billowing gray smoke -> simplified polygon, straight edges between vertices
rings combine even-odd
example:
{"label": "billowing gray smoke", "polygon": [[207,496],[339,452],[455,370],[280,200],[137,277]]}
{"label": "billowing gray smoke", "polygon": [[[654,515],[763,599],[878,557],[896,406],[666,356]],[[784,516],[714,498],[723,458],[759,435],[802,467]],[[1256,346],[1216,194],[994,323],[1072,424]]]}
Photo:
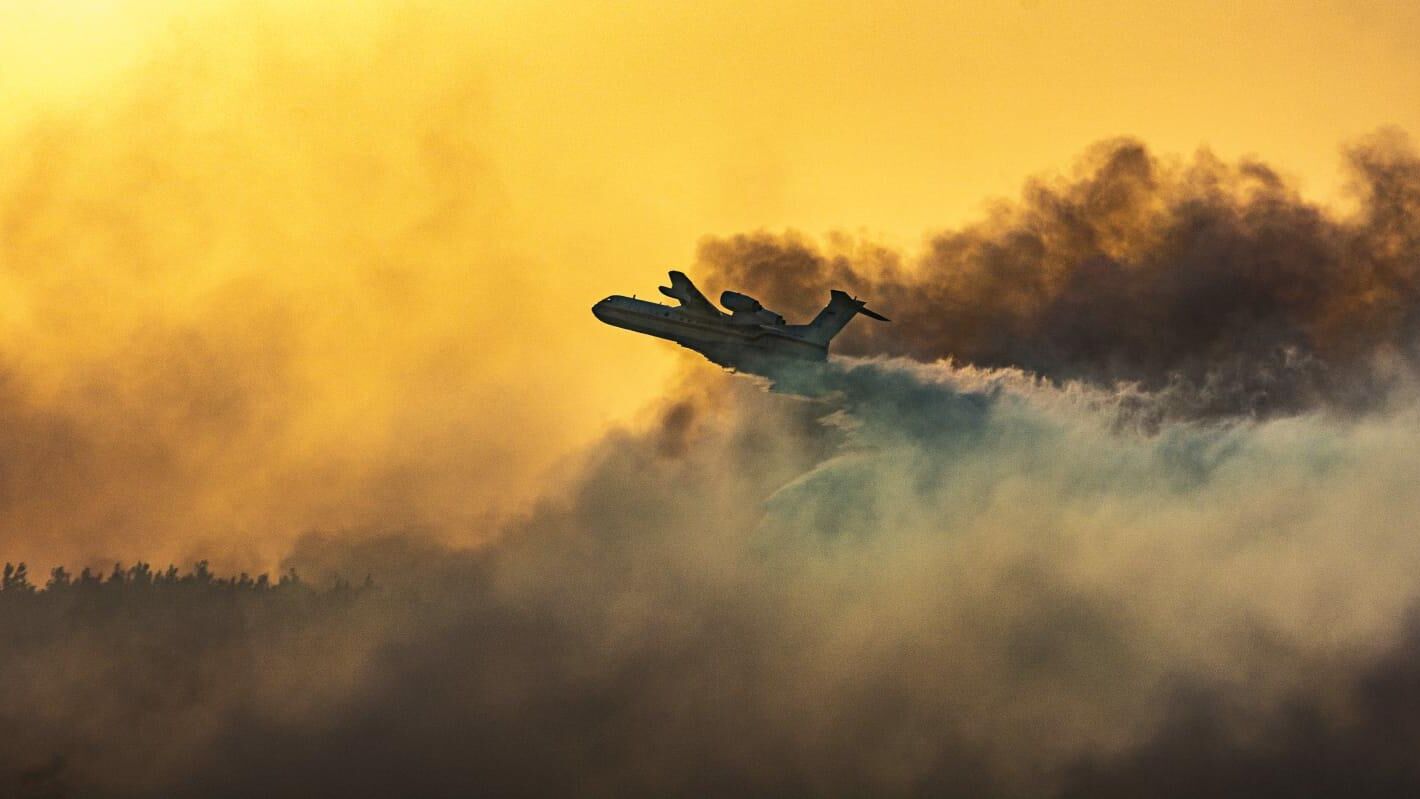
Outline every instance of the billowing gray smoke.
{"label": "billowing gray smoke", "polygon": [[1272,168],[1255,160],[1229,165],[1203,152],[1189,161],[1158,158],[1139,142],[1124,139],[1099,145],[1082,160],[1071,179],[1032,181],[1019,202],[999,204],[985,222],[936,235],[916,258],[864,242],[836,241],[826,250],[796,235],[751,234],[705,241],[696,267],[712,287],[743,288],[783,312],[806,317],[822,303],[828,287],[844,288],[869,299],[894,319],[893,326],[854,325],[835,347],[843,353],[902,355],[926,361],[948,358],[985,367],[1019,367],[1055,380],[1126,383],[1173,394],[1168,413],[1184,417],[1283,414],[1322,406],[1337,409],[1369,407],[1390,382],[1397,362],[1413,367],[1420,358],[1420,159],[1402,133],[1376,134],[1346,151],[1357,212],[1342,216],[1305,200]]}
{"label": "billowing gray smoke", "polygon": [[[1347,422],[1313,415],[1233,426],[1169,424],[1152,436],[1117,431],[1102,390],[1059,390],[1012,373],[848,359],[829,365],[814,399],[765,392],[759,383],[715,374],[685,387],[648,430],[614,434],[589,453],[579,479],[482,552],[452,552],[412,534],[310,538],[290,558],[306,574],[378,575],[382,587],[343,604],[212,612],[196,601],[72,601],[63,612],[33,613],[46,595],[1,596],[6,627],[3,767],[86,794],[247,795],[277,787],[294,795],[641,794],[853,794],[1006,795],[1149,792],[1161,783],[1243,789],[1273,764],[1307,763],[1296,747],[1330,736],[1345,744],[1342,767],[1391,767],[1390,778],[1415,786],[1413,765],[1364,746],[1386,729],[1362,677],[1409,666],[1393,649],[1416,593],[1420,411],[1411,405]],[[1218,784],[1183,779],[1221,756],[1189,736],[1201,728],[1230,759]]]}

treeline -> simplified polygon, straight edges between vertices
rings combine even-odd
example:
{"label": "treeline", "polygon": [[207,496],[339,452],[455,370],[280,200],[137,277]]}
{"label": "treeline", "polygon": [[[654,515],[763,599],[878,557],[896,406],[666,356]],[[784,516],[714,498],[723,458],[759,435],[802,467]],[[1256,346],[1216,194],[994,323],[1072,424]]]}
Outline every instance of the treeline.
{"label": "treeline", "polygon": [[334,576],[319,588],[303,580],[293,567],[274,581],[265,572],[254,577],[245,572],[223,578],[211,571],[208,560],[201,560],[190,571],[182,572],[173,564],[162,570],[155,570],[148,562],[136,562],[126,568],[118,562],[108,574],[85,568],[75,575],[62,566],[52,568],[44,583],[37,583],[31,576],[26,563],[5,563],[0,580],[0,594],[16,595],[81,590],[121,590],[128,591],[152,589],[187,588],[249,592],[280,591],[324,591],[345,593],[365,591],[375,587],[372,578],[368,574],[360,585],[354,586],[341,576]]}
{"label": "treeline", "polygon": [[[313,580],[290,570],[277,576],[215,573],[205,560],[188,569],[154,568],[148,563],[116,564],[111,570],[51,568],[47,576],[32,574],[26,564],[6,563],[0,573],[0,677],[6,699],[0,703],[0,796],[165,795],[153,785],[184,778],[183,760],[170,757],[187,740],[201,752],[219,751],[215,738],[232,732],[212,720],[262,719],[318,704],[332,682],[350,678],[346,664],[361,656],[365,638],[400,603],[393,591],[377,590],[370,579],[354,583],[325,572]],[[168,772],[157,778],[149,770],[154,762],[168,763]]]}

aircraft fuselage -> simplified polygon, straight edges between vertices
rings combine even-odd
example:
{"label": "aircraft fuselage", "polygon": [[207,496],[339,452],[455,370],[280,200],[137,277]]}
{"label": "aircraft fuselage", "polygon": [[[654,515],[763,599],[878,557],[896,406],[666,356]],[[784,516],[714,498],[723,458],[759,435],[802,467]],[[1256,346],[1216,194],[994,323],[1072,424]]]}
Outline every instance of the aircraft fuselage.
{"label": "aircraft fuselage", "polygon": [[769,368],[782,359],[822,361],[827,359],[827,346],[807,341],[792,334],[783,325],[737,323],[727,316],[715,318],[699,312],[614,294],[595,304],[592,309],[595,316],[606,324],[672,341],[700,353],[710,360],[723,366],[753,371]]}

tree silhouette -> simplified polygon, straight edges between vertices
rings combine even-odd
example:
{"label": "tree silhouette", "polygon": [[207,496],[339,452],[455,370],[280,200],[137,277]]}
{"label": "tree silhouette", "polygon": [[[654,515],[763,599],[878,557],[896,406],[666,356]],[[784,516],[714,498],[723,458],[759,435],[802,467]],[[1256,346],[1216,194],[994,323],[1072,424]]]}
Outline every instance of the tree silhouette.
{"label": "tree silhouette", "polygon": [[179,587],[208,589],[216,591],[254,593],[289,591],[310,591],[318,593],[356,594],[374,589],[376,584],[368,573],[360,584],[355,585],[340,575],[332,575],[329,587],[319,592],[305,582],[293,566],[273,581],[267,573],[254,575],[244,572],[226,578],[213,573],[207,560],[200,560],[187,573],[170,564],[162,571],[154,570],[149,562],[137,561],[125,567],[123,563],[115,563],[106,576],[85,566],[76,577],[62,565],[51,568],[48,579],[41,587],[31,583],[27,563],[6,562],[0,575],[0,594],[14,595],[25,594],[63,594],[70,591],[101,589],[105,591],[140,592],[147,590],[165,590]]}
{"label": "tree silhouette", "polygon": [[[273,580],[266,574],[217,575],[204,560],[185,572],[172,564],[158,571],[149,562],[137,561],[100,571],[84,567],[76,576],[63,566],[52,567],[42,587],[31,583],[27,563],[5,563],[0,573],[0,682],[7,700],[0,704],[0,796],[42,797],[91,794],[89,787],[103,783],[115,764],[95,759],[91,751],[160,745],[163,736],[134,736],[134,730],[162,730],[233,696],[250,695],[265,679],[269,665],[319,662],[358,619],[353,606],[378,593],[370,579],[355,587],[339,576],[319,587],[306,581],[292,568]],[[81,730],[54,715],[49,705],[59,697],[66,706],[89,707]],[[286,665],[291,674],[305,671]]]}
{"label": "tree silhouette", "polygon": [[16,566],[8,562],[4,565],[3,576],[0,580],[0,591],[25,593],[34,592],[34,587],[28,581],[28,573],[27,566],[23,561]]}

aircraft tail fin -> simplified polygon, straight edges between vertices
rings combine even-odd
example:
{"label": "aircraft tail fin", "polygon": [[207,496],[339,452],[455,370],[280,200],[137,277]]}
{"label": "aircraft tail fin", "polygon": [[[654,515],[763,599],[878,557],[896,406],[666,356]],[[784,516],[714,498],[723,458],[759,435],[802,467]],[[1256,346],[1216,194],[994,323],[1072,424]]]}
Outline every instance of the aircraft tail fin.
{"label": "aircraft tail fin", "polygon": [[822,309],[812,322],[805,326],[805,338],[814,343],[827,346],[830,340],[848,324],[858,313],[877,320],[887,322],[888,318],[867,308],[866,301],[856,299],[841,290],[832,290],[829,304]]}

